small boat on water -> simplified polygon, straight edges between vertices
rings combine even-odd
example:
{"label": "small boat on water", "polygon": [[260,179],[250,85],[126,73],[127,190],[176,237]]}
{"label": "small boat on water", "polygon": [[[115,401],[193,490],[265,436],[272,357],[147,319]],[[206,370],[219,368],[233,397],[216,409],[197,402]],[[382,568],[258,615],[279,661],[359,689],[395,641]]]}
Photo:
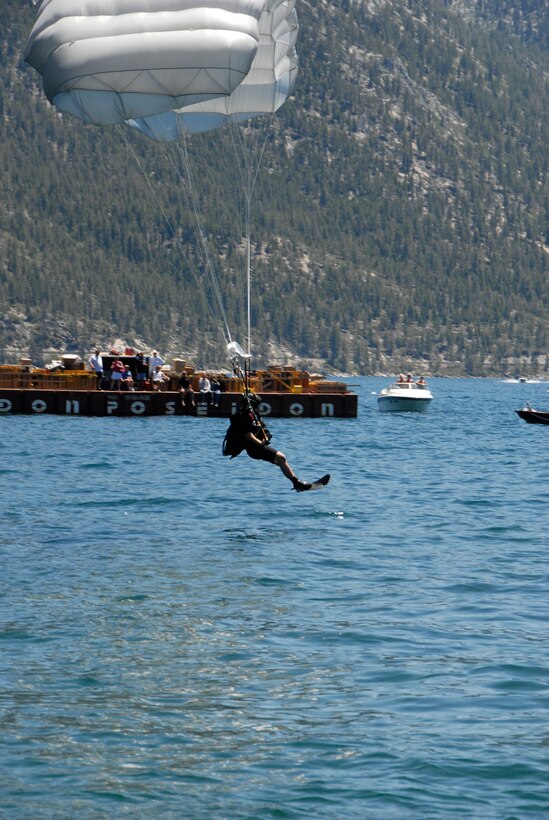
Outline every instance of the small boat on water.
{"label": "small boat on water", "polygon": [[377,401],[379,412],[426,412],[433,398],[432,394],[423,379],[415,383],[409,376],[405,381],[402,377],[398,381],[382,389],[379,394]]}
{"label": "small boat on water", "polygon": [[531,424],[542,424],[549,425],[549,411],[538,411],[532,408],[528,402],[523,409],[515,411],[520,418]]}

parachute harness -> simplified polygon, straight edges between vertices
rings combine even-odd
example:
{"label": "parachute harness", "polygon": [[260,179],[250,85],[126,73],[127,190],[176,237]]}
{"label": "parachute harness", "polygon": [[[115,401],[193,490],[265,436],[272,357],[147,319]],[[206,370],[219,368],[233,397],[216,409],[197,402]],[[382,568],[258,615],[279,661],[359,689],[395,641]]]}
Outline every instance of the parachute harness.
{"label": "parachute harness", "polygon": [[[233,369],[236,375],[244,381],[244,392],[242,398],[242,402],[253,421],[263,445],[268,445],[272,438],[272,435],[266,426],[259,412],[260,398],[251,390],[250,379],[250,359],[249,355],[243,355],[243,370],[238,360],[236,355],[232,356]],[[229,350],[240,346],[234,343],[228,346]]]}

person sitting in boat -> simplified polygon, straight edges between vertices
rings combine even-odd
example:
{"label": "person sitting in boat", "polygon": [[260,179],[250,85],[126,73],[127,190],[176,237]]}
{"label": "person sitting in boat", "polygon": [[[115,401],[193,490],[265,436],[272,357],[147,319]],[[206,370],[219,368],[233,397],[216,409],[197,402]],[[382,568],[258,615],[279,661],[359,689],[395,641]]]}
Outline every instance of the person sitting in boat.
{"label": "person sitting in boat", "polygon": [[406,379],[406,383],[411,384],[414,382],[413,375],[410,373],[409,372]]}
{"label": "person sitting in boat", "polygon": [[191,382],[184,370],[179,379],[179,386],[181,394],[181,401],[182,407],[186,410],[190,408],[196,407],[195,394],[192,388]]}
{"label": "person sitting in boat", "polygon": [[162,371],[161,367],[158,363],[155,368],[154,372],[152,376],[152,382],[153,390],[158,391],[162,390],[163,385],[168,381],[169,381],[169,377]]}
{"label": "person sitting in boat", "polygon": [[225,437],[222,450],[224,456],[237,457],[244,449],[250,458],[265,461],[278,466],[284,475],[292,482],[294,490],[300,492],[311,489],[311,484],[299,480],[290,466],[284,454],[270,445],[272,436],[263,422],[259,413],[260,398],[252,393],[244,394],[239,410],[231,416],[230,424]]}
{"label": "person sitting in boat", "polygon": [[403,375],[402,373],[398,375],[397,382],[399,384],[405,383],[406,380],[404,374]]}
{"label": "person sitting in boat", "polygon": [[417,386],[420,388],[426,388],[427,384],[425,379],[424,376],[422,376],[418,379],[417,384]]}
{"label": "person sitting in boat", "polygon": [[123,377],[125,373],[125,366],[120,359],[115,359],[111,365],[111,389],[121,390],[122,383]]}

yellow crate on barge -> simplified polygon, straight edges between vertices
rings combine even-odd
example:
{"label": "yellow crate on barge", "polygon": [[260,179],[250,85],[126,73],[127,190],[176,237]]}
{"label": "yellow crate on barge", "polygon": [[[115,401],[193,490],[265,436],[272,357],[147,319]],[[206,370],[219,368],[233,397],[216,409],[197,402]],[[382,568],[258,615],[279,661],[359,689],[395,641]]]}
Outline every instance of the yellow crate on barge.
{"label": "yellow crate on barge", "polygon": [[54,372],[38,368],[27,371],[18,366],[0,366],[0,388],[9,389],[67,390],[87,390],[94,389],[97,381],[95,374],[85,371]]}

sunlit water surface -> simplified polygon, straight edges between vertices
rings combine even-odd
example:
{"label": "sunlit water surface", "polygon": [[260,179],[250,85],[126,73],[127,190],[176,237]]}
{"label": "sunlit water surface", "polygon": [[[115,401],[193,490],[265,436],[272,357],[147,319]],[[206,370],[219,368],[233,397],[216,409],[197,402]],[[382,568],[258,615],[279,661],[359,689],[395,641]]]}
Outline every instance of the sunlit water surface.
{"label": "sunlit water surface", "polygon": [[0,816],[8,818],[144,817],[205,818],[526,818],[549,817],[549,428],[525,424],[513,412],[528,400],[541,409],[549,407],[548,385],[513,384],[487,380],[431,380],[435,399],[428,414],[379,414],[375,395],[388,379],[358,379],[360,414],[357,420],[271,420],[274,439],[303,479],[333,473],[328,489],[298,496],[275,467],[243,457],[230,461],[219,454],[226,421],[183,418],[130,418],[0,417]]}

